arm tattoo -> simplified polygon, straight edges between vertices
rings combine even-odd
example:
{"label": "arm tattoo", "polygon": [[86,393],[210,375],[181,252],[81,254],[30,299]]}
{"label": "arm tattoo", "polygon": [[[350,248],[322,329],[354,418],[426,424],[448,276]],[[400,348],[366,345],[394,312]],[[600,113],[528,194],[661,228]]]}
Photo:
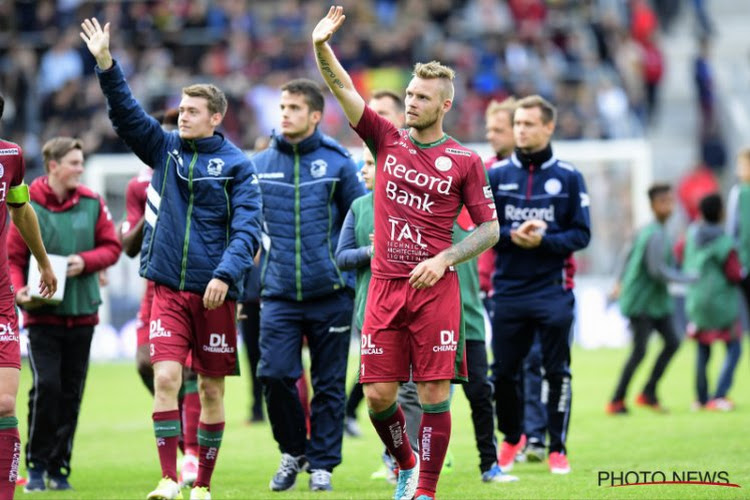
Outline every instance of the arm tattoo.
{"label": "arm tattoo", "polygon": [[499,238],[499,224],[497,220],[483,222],[479,227],[470,234],[462,241],[453,245],[444,251],[444,255],[452,266],[473,258],[492,246],[496,244]]}
{"label": "arm tattoo", "polygon": [[331,68],[329,64],[323,56],[320,50],[317,50],[316,53],[318,61],[319,62],[321,71],[326,78],[330,80],[332,84],[340,88],[344,88],[344,84],[338,78]]}

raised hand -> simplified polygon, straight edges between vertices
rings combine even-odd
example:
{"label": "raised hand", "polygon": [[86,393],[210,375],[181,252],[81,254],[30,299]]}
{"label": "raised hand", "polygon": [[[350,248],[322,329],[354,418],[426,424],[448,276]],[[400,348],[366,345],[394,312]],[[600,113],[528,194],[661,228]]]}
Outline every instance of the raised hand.
{"label": "raised hand", "polygon": [[106,23],[103,29],[95,17],[90,19],[86,19],[81,23],[82,31],[80,35],[91,53],[95,58],[100,69],[105,70],[110,68],[113,63],[109,48],[110,40],[110,24]]}
{"label": "raised hand", "polygon": [[314,44],[322,44],[328,41],[344,22],[346,17],[343,13],[343,6],[331,6],[327,15],[319,21],[312,34],[312,39]]}

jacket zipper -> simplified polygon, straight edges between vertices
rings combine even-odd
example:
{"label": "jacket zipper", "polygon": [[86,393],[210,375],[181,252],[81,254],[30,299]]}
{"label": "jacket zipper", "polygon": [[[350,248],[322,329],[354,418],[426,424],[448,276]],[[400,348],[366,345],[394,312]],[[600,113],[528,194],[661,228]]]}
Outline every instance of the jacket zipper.
{"label": "jacket zipper", "polygon": [[529,174],[527,184],[526,199],[528,200],[531,198],[532,192],[534,165],[530,163],[529,168]]}
{"label": "jacket zipper", "polygon": [[298,301],[302,301],[301,253],[301,238],[300,215],[300,174],[299,170],[300,166],[298,144],[293,144],[294,158],[294,176],[295,198],[294,202],[295,232],[295,274],[296,288],[297,292],[296,297]]}

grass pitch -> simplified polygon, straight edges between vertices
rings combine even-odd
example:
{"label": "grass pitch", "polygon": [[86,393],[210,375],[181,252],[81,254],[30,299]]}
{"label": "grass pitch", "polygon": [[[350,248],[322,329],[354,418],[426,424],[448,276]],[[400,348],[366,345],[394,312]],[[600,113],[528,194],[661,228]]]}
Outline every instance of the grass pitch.
{"label": "grass pitch", "polygon": [[[506,484],[481,484],[468,406],[461,389],[454,393],[451,451],[455,459],[454,472],[441,478],[437,494],[444,499],[555,498],[750,498],[750,440],[747,436],[750,419],[750,370],[747,353],[742,354],[731,395],[738,407],[731,413],[692,412],[695,347],[692,342],[684,343],[658,389],[663,403],[672,411],[664,416],[631,405],[630,416],[606,416],[603,410],[627,354],[626,350],[573,350],[573,409],[568,442],[572,473],[567,476],[552,476],[545,464],[517,464],[513,472],[521,482]],[[152,428],[150,397],[141,384],[132,362],[91,365],[74,446],[71,481],[76,491],[25,494],[18,488],[17,495],[24,498],[121,499],[143,499],[159,480],[159,469]],[[300,475],[295,491],[271,494],[267,485],[279,462],[279,454],[268,424],[247,425],[249,384],[247,377],[232,377],[227,384],[227,426],[212,486],[214,499],[295,498],[359,499],[392,498],[392,487],[382,480],[370,480],[370,474],[380,466],[380,444],[374,431],[369,425],[364,408],[360,408],[360,423],[365,435],[360,439],[344,438],[343,463],[333,472],[333,493],[310,493],[307,488],[308,475]],[[659,485],[616,487],[597,483],[601,471],[620,473],[631,471],[662,471],[671,481],[673,473],[725,471],[729,482],[739,484],[741,488],[695,485]],[[27,393],[30,386],[30,370],[24,365],[18,404],[22,441],[26,438]],[[660,344],[654,340],[649,356],[636,374],[628,397],[631,402],[644,382]],[[717,345],[711,364],[711,379],[714,383],[725,351]]]}

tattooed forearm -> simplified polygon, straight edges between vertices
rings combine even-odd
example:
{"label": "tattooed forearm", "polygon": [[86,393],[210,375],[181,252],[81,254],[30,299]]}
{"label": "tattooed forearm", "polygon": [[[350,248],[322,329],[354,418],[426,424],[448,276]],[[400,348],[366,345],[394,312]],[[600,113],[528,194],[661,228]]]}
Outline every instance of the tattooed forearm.
{"label": "tattooed forearm", "polygon": [[331,68],[328,62],[323,55],[319,49],[316,52],[316,54],[321,72],[326,79],[329,80],[329,83],[338,87],[339,88],[344,88],[344,84],[336,75]]}
{"label": "tattooed forearm", "polygon": [[450,265],[455,265],[465,261],[471,259],[496,244],[499,239],[499,222],[495,220],[482,223],[477,229],[470,234],[462,241],[453,245],[442,252],[443,256]]}

